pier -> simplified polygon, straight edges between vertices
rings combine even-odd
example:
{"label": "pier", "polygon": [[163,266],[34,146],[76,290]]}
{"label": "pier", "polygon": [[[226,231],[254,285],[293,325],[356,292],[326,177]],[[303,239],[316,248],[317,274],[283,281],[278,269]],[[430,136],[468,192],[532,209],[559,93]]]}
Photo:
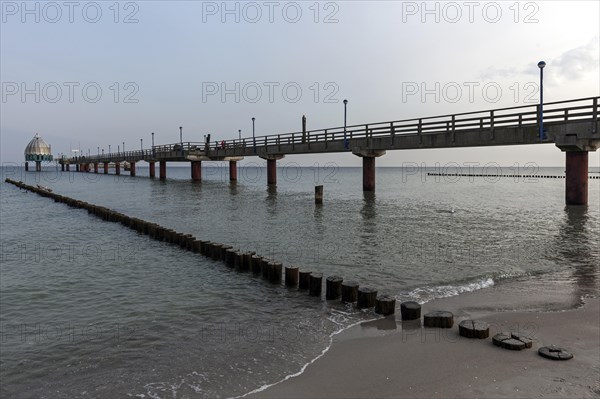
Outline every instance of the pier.
{"label": "pier", "polygon": [[393,150],[475,147],[554,144],[559,150],[565,152],[565,201],[567,205],[588,205],[588,153],[597,151],[600,146],[600,132],[598,128],[598,102],[600,97],[588,97],[544,104],[543,119],[544,136],[540,138],[540,105],[531,105],[454,114],[338,127],[308,131],[302,122],[302,131],[243,138],[236,140],[217,140],[213,142],[185,142],[153,146],[148,149],[60,159],[61,170],[68,170],[73,163],[78,171],[89,172],[92,164],[94,173],[99,173],[99,164],[103,164],[103,173],[107,175],[109,163],[115,163],[115,174],[120,175],[120,162],[128,162],[130,166],[130,176],[136,176],[136,162],[144,161],[148,163],[151,178],[156,178],[155,163],[159,162],[159,179],[167,179],[166,162],[190,162],[191,180],[201,181],[201,163],[209,161],[229,161],[230,181],[237,181],[237,162],[247,157],[259,157],[267,161],[267,185],[277,185],[277,162],[287,155],[348,152],[363,159],[363,191],[375,191],[376,159]]}

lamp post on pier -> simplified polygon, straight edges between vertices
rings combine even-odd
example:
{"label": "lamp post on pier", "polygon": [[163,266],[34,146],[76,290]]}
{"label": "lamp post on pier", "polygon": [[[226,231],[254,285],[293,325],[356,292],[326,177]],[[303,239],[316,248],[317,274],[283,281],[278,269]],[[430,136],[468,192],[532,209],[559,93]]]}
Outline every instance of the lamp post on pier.
{"label": "lamp post on pier", "polygon": [[252,125],[253,143],[253,151],[255,155],[256,153],[256,148],[255,131],[255,117],[252,117]]}
{"label": "lamp post on pier", "polygon": [[539,125],[539,138],[541,142],[545,138],[545,134],[543,128],[543,70],[546,65],[545,61],[541,61],[536,65],[539,67],[540,71],[540,102]]}
{"label": "lamp post on pier", "polygon": [[347,130],[347,106],[348,100],[346,99],[343,100],[344,108],[344,148],[347,149],[348,149]]}

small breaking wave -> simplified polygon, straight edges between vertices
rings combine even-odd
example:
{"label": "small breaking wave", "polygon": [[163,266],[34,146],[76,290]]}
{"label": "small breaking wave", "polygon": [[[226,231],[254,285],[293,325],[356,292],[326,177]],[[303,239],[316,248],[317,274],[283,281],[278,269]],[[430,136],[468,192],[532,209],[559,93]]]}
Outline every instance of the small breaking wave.
{"label": "small breaking wave", "polygon": [[405,299],[409,299],[417,302],[423,304],[432,300],[435,299],[450,297],[487,288],[494,286],[495,282],[491,277],[473,282],[459,285],[444,285],[429,287],[419,287],[405,294],[402,294],[398,297]]}

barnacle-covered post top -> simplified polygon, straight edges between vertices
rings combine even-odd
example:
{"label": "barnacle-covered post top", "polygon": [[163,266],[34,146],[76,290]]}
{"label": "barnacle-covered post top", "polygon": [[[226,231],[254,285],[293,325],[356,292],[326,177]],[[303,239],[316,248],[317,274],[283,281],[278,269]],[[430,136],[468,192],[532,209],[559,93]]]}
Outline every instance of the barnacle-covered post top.
{"label": "barnacle-covered post top", "polygon": [[25,158],[26,163],[25,164],[26,170],[28,170],[28,161],[32,161],[36,163],[36,171],[41,171],[41,162],[52,161],[53,157],[51,151],[51,146],[46,143],[39,135],[40,134],[36,134],[26,147],[24,152]]}

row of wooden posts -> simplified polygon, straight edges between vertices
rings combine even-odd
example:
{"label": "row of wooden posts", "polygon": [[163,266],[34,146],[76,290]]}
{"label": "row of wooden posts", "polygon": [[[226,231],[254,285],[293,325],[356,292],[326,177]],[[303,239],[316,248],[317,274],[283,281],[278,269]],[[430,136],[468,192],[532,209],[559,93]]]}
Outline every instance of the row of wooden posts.
{"label": "row of wooden posts", "polygon": [[[254,275],[259,276],[272,283],[277,284],[284,282],[286,287],[307,290],[310,296],[322,297],[323,274],[300,269],[295,266],[288,266],[284,268],[282,263],[272,259],[258,255],[253,251],[242,251],[225,244],[197,239],[191,234],[186,234],[137,218],[131,217],[105,207],[99,206],[54,193],[48,189],[40,186],[36,187],[7,178],[6,182],[36,193],[72,207],[86,209],[89,213],[101,218],[106,221],[119,223],[153,239],[176,245],[185,250],[201,254],[216,261],[224,262],[226,266],[233,268],[241,272],[250,272]],[[387,316],[395,313],[395,298],[388,295],[378,295],[377,290],[365,287],[360,287],[358,283],[353,281],[344,281],[342,277],[336,276],[330,276],[325,279],[325,296],[327,300],[340,300],[347,303],[355,303],[359,309],[375,308],[376,313]]]}
{"label": "row of wooden posts", "polygon": [[[532,175],[510,174],[479,174],[457,173],[442,173],[428,172],[427,174],[428,176],[453,177],[496,177],[521,178],[526,178],[530,179],[541,178],[546,178],[563,179],[567,177],[563,175]],[[589,176],[588,179],[600,179],[600,176]]]}

